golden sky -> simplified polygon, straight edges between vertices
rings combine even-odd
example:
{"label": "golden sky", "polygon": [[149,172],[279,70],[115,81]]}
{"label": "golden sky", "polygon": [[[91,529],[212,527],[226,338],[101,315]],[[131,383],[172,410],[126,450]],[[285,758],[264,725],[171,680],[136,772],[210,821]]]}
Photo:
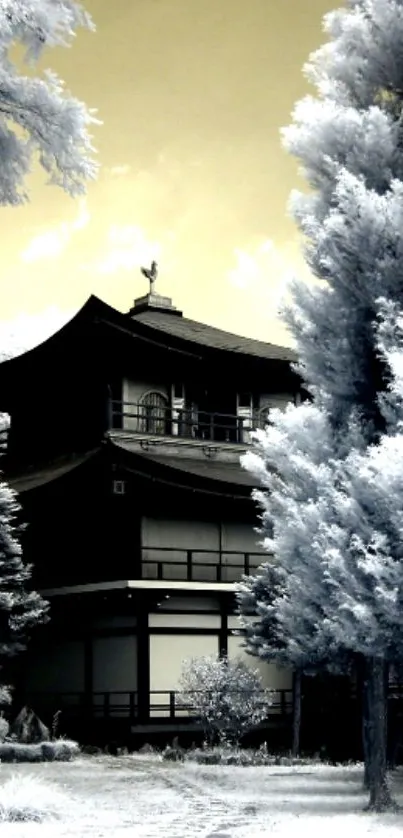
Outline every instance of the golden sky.
{"label": "golden sky", "polygon": [[156,290],[169,295],[186,316],[263,340],[285,342],[286,336],[276,317],[276,306],[288,275],[305,271],[293,222],[286,216],[289,191],[302,183],[297,174],[297,164],[281,147],[279,129],[289,123],[294,102],[308,91],[301,69],[310,52],[323,43],[322,15],[339,4],[334,0],[89,0],[85,4],[98,26],[95,34],[80,32],[70,50],[47,51],[45,64],[59,73],[72,93],[96,109],[104,124],[94,130],[101,170],[98,181],[90,186],[85,201],[73,200],[54,187],[46,186],[41,173],[32,177],[31,204],[17,208],[2,208],[1,319],[23,330],[48,330],[83,304],[92,292],[120,310],[128,310],[134,298],[146,292],[147,285],[138,268],[156,256],[161,272]]}

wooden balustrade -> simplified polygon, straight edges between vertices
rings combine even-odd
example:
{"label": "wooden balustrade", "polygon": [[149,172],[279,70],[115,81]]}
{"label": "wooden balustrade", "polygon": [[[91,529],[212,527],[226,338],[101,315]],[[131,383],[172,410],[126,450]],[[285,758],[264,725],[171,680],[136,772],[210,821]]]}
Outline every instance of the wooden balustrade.
{"label": "wooden balustrade", "polygon": [[[38,712],[47,715],[60,711],[65,716],[71,718],[86,718],[94,720],[121,720],[126,719],[135,723],[138,718],[138,691],[105,691],[87,694],[83,692],[66,692],[52,693],[36,692],[27,694],[27,701]],[[149,720],[159,720],[182,721],[187,719],[198,720],[197,716],[190,705],[179,692],[173,690],[169,691],[155,691],[150,691],[149,714]],[[274,717],[289,717],[292,713],[292,690],[279,689],[273,691],[270,703],[267,703],[267,718]],[[266,696],[262,692],[262,701],[267,702]]]}
{"label": "wooden balustrade", "polygon": [[172,547],[158,547],[149,545],[141,547],[141,579],[164,581],[210,582],[230,582],[239,581],[242,575],[252,575],[260,565],[269,558],[266,553],[234,550],[189,549]]}
{"label": "wooden balustrade", "polygon": [[253,428],[260,427],[265,423],[262,416],[255,412],[249,417],[243,417],[232,414],[185,409],[178,409],[170,406],[146,405],[140,403],[112,400],[110,404],[110,430],[121,430],[134,433],[158,436],[171,436],[185,439],[246,444],[250,443],[250,433]]}

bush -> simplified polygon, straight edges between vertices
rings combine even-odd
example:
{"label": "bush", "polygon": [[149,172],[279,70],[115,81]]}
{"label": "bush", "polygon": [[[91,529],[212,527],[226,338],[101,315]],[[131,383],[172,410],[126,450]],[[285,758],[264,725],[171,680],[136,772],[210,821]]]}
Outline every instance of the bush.
{"label": "bush", "polygon": [[69,740],[59,740],[32,744],[28,744],[10,741],[0,743],[0,761],[4,763],[17,763],[28,762],[33,763],[49,761],[69,761],[81,752],[77,743]]}
{"label": "bush", "polygon": [[9,724],[5,718],[1,716],[0,717],[0,743],[4,741],[7,736],[9,732]]}
{"label": "bush", "polygon": [[291,757],[286,755],[270,754],[265,744],[258,749],[248,749],[232,748],[223,746],[211,747],[205,747],[193,749],[185,753],[185,759],[203,765],[237,765],[242,767],[265,766],[292,766],[309,765],[313,764],[315,760]]}
{"label": "bush", "polygon": [[178,737],[175,737],[173,741],[171,746],[166,746],[162,753],[162,759],[168,761],[179,761],[183,762],[185,758],[185,752],[183,748],[179,746]]}
{"label": "bush", "polygon": [[157,748],[150,744],[151,743],[145,742],[140,748],[138,752],[139,753],[146,755],[154,755],[158,753],[158,752]]}
{"label": "bush", "polygon": [[249,730],[267,717],[267,711],[270,704],[270,692],[263,689],[261,678],[257,670],[252,670],[240,659],[230,660],[213,656],[189,660],[184,662],[180,684],[181,694],[178,701],[201,719],[207,737],[212,742],[217,735],[221,743],[227,740],[236,743]]}
{"label": "bush", "polygon": [[0,822],[24,822],[28,821],[41,822],[59,817],[62,812],[68,810],[68,799],[56,789],[31,777],[15,776],[0,786]]}
{"label": "bush", "polygon": [[117,756],[115,757],[123,756],[128,754],[128,750],[126,746],[120,745],[115,741],[111,741],[106,745],[104,749],[104,753],[110,756]]}
{"label": "bush", "polygon": [[103,753],[102,748],[98,746],[89,744],[87,745],[82,746],[81,751],[82,754],[90,756],[101,756]]}
{"label": "bush", "polygon": [[2,707],[10,705],[12,700],[11,692],[11,688],[8,686],[4,685],[0,685],[0,706]]}

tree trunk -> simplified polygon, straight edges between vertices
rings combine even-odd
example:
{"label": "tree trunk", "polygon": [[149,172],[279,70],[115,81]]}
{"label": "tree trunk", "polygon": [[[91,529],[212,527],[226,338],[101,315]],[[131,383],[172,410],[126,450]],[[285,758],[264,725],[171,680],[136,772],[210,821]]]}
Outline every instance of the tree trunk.
{"label": "tree trunk", "polygon": [[296,758],[299,754],[300,748],[301,718],[302,688],[302,674],[300,670],[298,670],[294,673],[293,680],[293,720],[292,743],[292,756]]}
{"label": "tree trunk", "polygon": [[365,791],[369,791],[369,740],[368,717],[368,703],[366,679],[366,662],[364,658],[360,656],[356,661],[357,691],[357,699],[361,713],[361,724],[362,746],[364,766],[364,772],[363,787]]}
{"label": "tree trunk", "polygon": [[366,709],[366,733],[365,737],[367,753],[365,754],[366,762],[366,775],[370,797],[367,810],[378,812],[396,810],[397,806],[390,793],[387,781],[387,701],[386,674],[387,668],[385,663],[382,659],[370,658],[366,661],[365,696],[364,705]]}
{"label": "tree trunk", "polygon": [[362,738],[364,762],[364,775],[363,786],[365,791],[369,791],[370,787],[369,774],[370,746],[369,739],[369,723],[368,708],[367,691],[365,679],[361,685],[362,697]]}

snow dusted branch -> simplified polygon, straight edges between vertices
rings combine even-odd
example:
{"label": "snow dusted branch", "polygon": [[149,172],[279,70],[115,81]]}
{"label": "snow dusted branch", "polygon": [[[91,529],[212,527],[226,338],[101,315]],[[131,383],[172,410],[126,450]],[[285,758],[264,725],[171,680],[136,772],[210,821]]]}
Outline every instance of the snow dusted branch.
{"label": "snow dusted branch", "polygon": [[217,734],[221,741],[228,740],[238,743],[243,734],[267,717],[268,708],[271,702],[269,691],[263,689],[261,678],[258,672],[250,669],[239,659],[230,660],[213,656],[186,660],[183,667],[180,685],[181,693],[180,699],[181,703],[192,710],[201,720],[207,736],[211,741]]}
{"label": "snow dusted branch", "polygon": [[284,415],[273,411],[269,428],[255,436],[254,450],[245,460],[245,466],[260,477],[262,489],[254,495],[260,507],[262,538],[274,561],[262,566],[255,577],[241,583],[238,598],[245,642],[251,653],[301,669],[333,666],[348,672],[348,661],[359,659],[364,678],[367,713],[366,757],[370,792],[370,807],[379,810],[394,807],[386,782],[386,683],[388,666],[403,660],[403,280],[403,139],[402,135],[403,43],[403,0],[353,0],[344,8],[325,16],[324,27],[330,40],[310,58],[305,73],[316,88],[316,97],[308,96],[295,107],[292,124],[282,132],[285,147],[298,158],[310,189],[308,194],[292,194],[291,210],[304,239],[305,261],[318,282],[310,286],[300,280],[292,283],[292,303],[283,314],[295,341],[304,388],[311,394],[313,404],[289,408]]}
{"label": "snow dusted branch", "polygon": [[23,47],[25,60],[31,67],[36,64],[46,47],[69,46],[78,27],[94,28],[91,18],[75,0],[3,0],[0,6],[0,156],[2,167],[0,182],[0,204],[19,204],[29,199],[23,184],[36,159],[48,175],[48,183],[57,185],[73,196],[84,193],[86,181],[96,177],[98,167],[93,157],[94,150],[89,133],[90,126],[99,123],[93,110],[89,110],[84,104],[65,92],[63,84],[51,70],[45,71],[42,78],[22,74],[9,55],[11,50],[17,43]]}

